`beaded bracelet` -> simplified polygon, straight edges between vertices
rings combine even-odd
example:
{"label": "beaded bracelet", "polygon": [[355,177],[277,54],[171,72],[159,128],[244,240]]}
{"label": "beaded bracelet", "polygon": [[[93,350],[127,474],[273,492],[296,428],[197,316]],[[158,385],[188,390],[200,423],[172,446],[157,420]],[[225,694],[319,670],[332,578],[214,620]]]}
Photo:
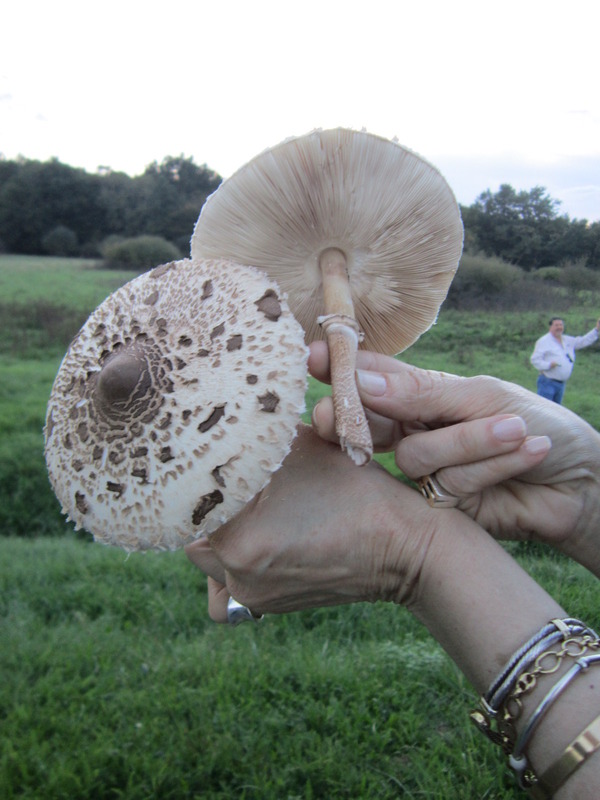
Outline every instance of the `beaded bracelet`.
{"label": "beaded bracelet", "polygon": [[590,756],[600,748],[600,716],[598,716],[587,728],[572,741],[554,764],[547,769],[531,787],[530,794],[533,800],[550,800],[556,792]]}

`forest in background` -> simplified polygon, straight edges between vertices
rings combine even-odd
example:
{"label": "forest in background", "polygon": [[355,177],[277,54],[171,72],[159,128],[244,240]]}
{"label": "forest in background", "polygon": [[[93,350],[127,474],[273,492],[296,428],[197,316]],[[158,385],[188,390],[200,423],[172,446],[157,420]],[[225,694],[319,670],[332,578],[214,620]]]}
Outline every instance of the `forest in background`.
{"label": "forest in background", "polygon": [[[7,160],[0,155],[0,253],[101,258],[115,244],[141,237],[165,241],[181,256],[188,255],[190,238],[200,210],[206,199],[221,183],[222,178],[205,164],[197,165],[191,157],[168,156],[147,166],[143,174],[133,177],[105,166],[92,174],[54,159],[44,162],[22,158]],[[520,191],[505,183],[496,193],[486,188],[471,206],[460,206],[465,229],[465,253],[496,258],[527,271],[576,264],[589,270],[600,270],[600,222],[575,219],[560,213],[560,201],[552,198],[543,186]]]}

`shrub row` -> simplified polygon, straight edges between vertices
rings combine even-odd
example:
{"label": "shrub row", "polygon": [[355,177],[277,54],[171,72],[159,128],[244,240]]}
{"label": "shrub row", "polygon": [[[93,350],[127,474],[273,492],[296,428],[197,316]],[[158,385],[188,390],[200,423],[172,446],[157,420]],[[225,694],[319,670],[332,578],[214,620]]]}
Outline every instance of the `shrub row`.
{"label": "shrub row", "polygon": [[491,258],[466,252],[462,257],[459,268],[453,280],[446,302],[447,307],[469,309],[509,310],[518,311],[556,307],[557,301],[562,308],[567,308],[579,300],[578,293],[585,291],[597,291],[600,287],[600,273],[585,266],[582,261],[568,262],[561,266],[545,267],[529,272],[495,257]]}
{"label": "shrub row", "polygon": [[113,239],[104,244],[102,251],[104,260],[103,267],[111,269],[122,269],[142,272],[164,263],[181,258],[181,253],[176,246],[162,237],[146,235],[125,239]]}

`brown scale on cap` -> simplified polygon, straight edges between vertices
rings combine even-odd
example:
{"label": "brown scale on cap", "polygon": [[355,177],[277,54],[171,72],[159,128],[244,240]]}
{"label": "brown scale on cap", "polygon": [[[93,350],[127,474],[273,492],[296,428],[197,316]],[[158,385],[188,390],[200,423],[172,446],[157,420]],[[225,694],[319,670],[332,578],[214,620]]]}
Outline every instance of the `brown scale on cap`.
{"label": "brown scale on cap", "polygon": [[303,332],[291,314],[277,286],[260,271],[224,262],[197,259],[173,262],[140,276],[114,293],[91,316],[72,343],[60,367],[49,399],[45,432],[45,453],[51,482],[66,514],[80,527],[86,528],[100,541],[128,549],[175,549],[215,530],[263,488],[289,451],[304,404],[307,353]]}

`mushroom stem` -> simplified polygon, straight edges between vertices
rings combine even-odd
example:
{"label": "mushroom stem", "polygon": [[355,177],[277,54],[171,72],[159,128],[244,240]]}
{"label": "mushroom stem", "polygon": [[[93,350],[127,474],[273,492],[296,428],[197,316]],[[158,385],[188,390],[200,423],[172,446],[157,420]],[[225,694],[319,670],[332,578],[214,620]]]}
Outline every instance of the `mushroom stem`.
{"label": "mushroom stem", "polygon": [[373,451],[371,434],[355,382],[356,355],[359,341],[359,328],[355,318],[348,277],[346,259],[343,253],[334,247],[321,252],[320,263],[323,285],[325,315],[318,320],[326,332],[330,356],[332,395],[337,432],[342,449],[346,451],[357,465],[362,466],[370,461]]}

